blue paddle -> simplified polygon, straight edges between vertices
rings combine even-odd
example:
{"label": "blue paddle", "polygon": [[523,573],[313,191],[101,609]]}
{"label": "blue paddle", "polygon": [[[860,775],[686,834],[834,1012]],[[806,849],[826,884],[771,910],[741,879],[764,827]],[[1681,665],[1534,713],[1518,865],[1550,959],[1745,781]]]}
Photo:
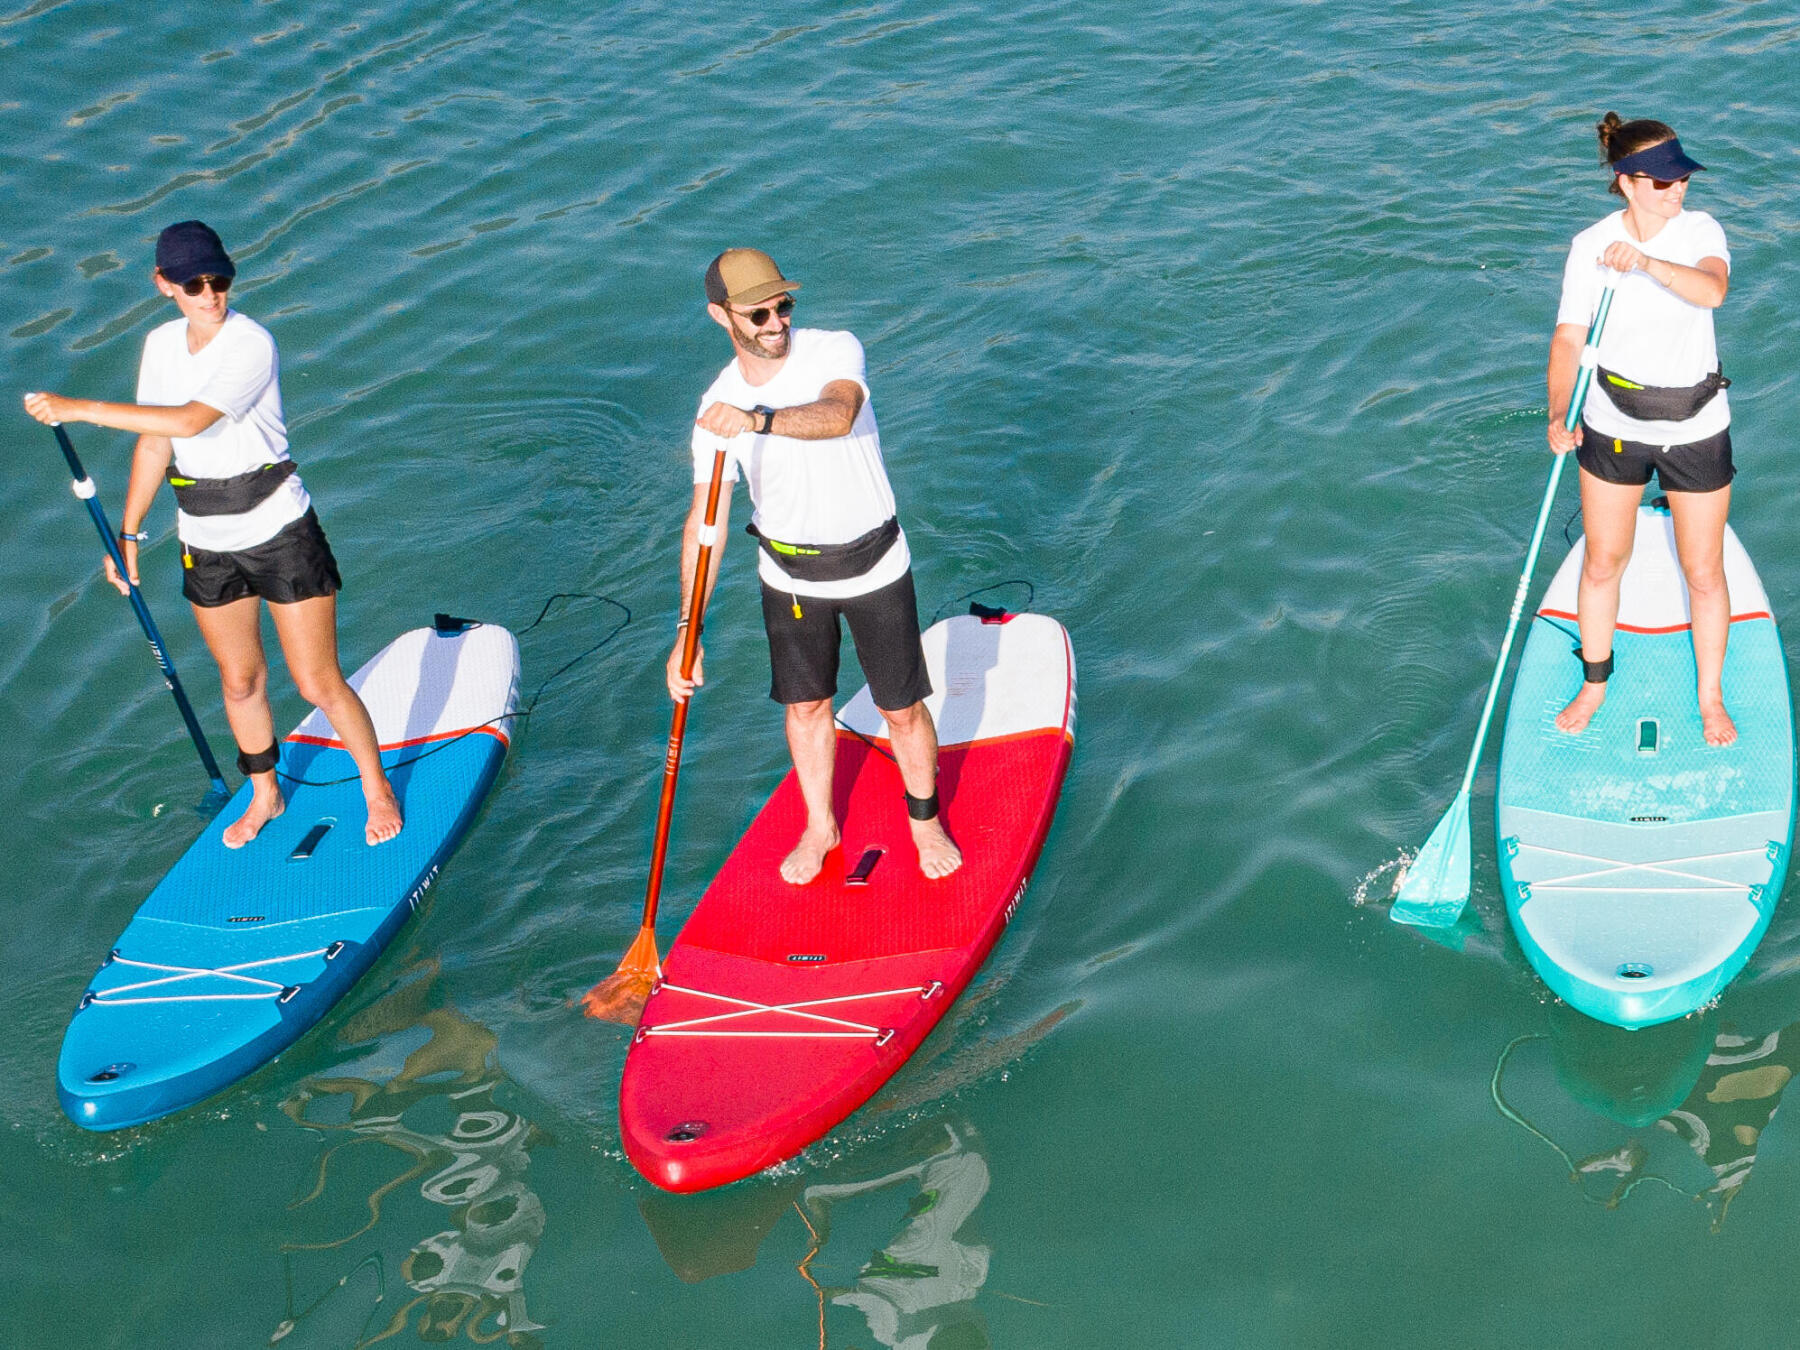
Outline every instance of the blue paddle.
{"label": "blue paddle", "polygon": [[64,427],[58,423],[51,425],[73,478],[72,490],[85,504],[104,545],[120,576],[128,587],[128,597],[211,782],[211,788],[197,808],[207,815],[215,814],[231,794],[212,753],[154,621],[137,585],[131,581],[121,550],[98,498],[96,485],[87,474]]}
{"label": "blue paddle", "polygon": [[[1462,915],[1471,890],[1469,807],[1471,791],[1504,672],[1528,592],[1542,540],[1567,455],[1556,454],[1551,469],[1475,739],[1458,794],[1407,871],[1389,917],[1396,922],[1432,928],[1452,927]],[[1604,287],[1587,335],[1564,424],[1568,431],[1576,429],[1597,362],[1597,346],[1613,299],[1616,277]]]}

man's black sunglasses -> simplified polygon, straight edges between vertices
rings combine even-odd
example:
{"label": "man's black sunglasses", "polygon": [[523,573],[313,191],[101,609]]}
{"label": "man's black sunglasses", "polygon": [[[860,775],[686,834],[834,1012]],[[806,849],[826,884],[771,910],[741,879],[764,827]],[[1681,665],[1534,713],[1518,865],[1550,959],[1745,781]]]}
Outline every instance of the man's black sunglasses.
{"label": "man's black sunglasses", "polygon": [[785,296],[773,307],[764,306],[746,311],[738,310],[734,311],[749,320],[753,327],[760,327],[767,322],[772,313],[783,318],[789,317],[794,310],[795,302],[792,296]]}

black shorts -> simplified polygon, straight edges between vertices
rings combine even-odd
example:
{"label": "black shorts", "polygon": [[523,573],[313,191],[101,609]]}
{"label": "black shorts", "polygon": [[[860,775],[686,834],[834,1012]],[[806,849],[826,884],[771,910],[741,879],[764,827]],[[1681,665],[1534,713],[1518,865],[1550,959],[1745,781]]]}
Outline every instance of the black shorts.
{"label": "black shorts", "polygon": [[336,593],[343,586],[337,564],[314,510],[310,509],[264,543],[236,552],[215,552],[183,546],[183,594],[191,603],[202,608],[218,607],[257,595],[271,603],[286,604]]}
{"label": "black shorts", "polygon": [[910,570],[897,581],[867,594],[837,600],[793,594],[762,585],[762,604],[772,663],[771,698],[785,705],[832,698],[836,694],[841,638],[839,616],[846,620],[876,707],[896,712],[921,701],[932,692],[921,641],[913,580]]}
{"label": "black shorts", "polygon": [[1603,481],[1628,485],[1647,485],[1654,473],[1664,491],[1706,493],[1728,486],[1735,474],[1729,429],[1692,443],[1665,447],[1604,436],[1583,422],[1581,443],[1576,452],[1579,465]]}

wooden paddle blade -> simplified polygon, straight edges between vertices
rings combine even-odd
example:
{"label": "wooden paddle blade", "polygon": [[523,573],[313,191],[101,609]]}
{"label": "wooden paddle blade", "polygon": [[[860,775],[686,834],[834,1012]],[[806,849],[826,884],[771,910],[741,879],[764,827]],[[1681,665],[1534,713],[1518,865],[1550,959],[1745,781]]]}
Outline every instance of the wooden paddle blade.
{"label": "wooden paddle blade", "polygon": [[653,928],[645,925],[639,932],[615,972],[589,990],[581,1000],[582,1009],[588,1017],[636,1027],[653,985],[660,973],[660,962]]}
{"label": "wooden paddle blade", "polygon": [[1468,793],[1462,791],[1432,833],[1406,873],[1389,918],[1399,923],[1436,928],[1453,926],[1461,916],[1470,895],[1470,841]]}

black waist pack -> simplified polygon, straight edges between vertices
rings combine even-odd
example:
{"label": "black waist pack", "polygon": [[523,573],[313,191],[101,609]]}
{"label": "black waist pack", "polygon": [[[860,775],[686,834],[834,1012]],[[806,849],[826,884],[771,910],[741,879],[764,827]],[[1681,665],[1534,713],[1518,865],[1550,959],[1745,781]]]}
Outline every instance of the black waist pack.
{"label": "black waist pack", "polygon": [[297,471],[297,464],[290,459],[268,464],[242,474],[220,479],[194,479],[178,475],[172,464],[167,473],[167,480],[174,490],[179,508],[191,516],[237,515],[247,512],[269,498],[283,482]]}
{"label": "black waist pack", "polygon": [[854,540],[837,545],[801,545],[776,541],[762,534],[752,522],[746,526],[747,532],[756,537],[761,546],[786,573],[797,580],[812,582],[830,582],[851,579],[865,574],[878,563],[899,536],[900,528],[896,517],[891,517],[882,524]]}
{"label": "black waist pack", "polygon": [[1603,367],[1595,367],[1603,383],[1608,400],[1624,415],[1640,421],[1684,421],[1694,416],[1721,390],[1732,383],[1717,369],[1695,385],[1684,387],[1656,387],[1641,385]]}

